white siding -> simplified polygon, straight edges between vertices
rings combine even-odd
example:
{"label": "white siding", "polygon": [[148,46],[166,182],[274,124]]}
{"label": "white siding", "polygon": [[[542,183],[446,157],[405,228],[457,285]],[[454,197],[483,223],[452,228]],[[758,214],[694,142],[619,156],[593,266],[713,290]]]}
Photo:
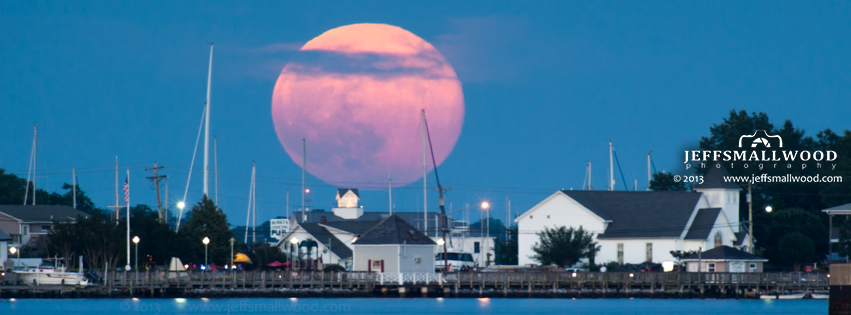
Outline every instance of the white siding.
{"label": "white siding", "polygon": [[545,227],[552,228],[560,226],[565,226],[577,228],[581,226],[586,230],[598,234],[605,230],[606,223],[598,216],[561,192],[557,192],[516,219],[519,228],[518,247],[518,261],[520,265],[539,263],[528,256],[534,255],[532,249],[539,240],[537,232],[543,231]]}
{"label": "white siding", "polygon": [[597,264],[601,264],[613,261],[617,261],[617,244],[622,243],[624,251],[624,263],[637,264],[642,263],[646,261],[646,243],[652,243],[652,262],[659,263],[663,261],[674,261],[675,259],[670,254],[670,250],[678,250],[678,239],[674,238],[654,238],[652,239],[607,239],[597,240],[601,248],[595,259]]}
{"label": "white siding", "polygon": [[389,273],[395,273],[399,272],[399,265],[400,245],[354,245],[353,271],[368,271],[369,269],[368,265],[370,260],[384,260],[384,272]]}

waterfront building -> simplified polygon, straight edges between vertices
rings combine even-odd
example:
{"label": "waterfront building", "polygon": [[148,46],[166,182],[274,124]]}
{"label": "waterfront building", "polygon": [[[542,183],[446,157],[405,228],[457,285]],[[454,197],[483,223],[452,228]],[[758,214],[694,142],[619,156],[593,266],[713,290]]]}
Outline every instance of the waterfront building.
{"label": "waterfront building", "polygon": [[70,222],[75,222],[79,216],[86,217],[89,215],[70,206],[58,205],[0,205],[0,230],[12,238],[8,245],[33,253],[38,253],[45,249],[47,245],[47,235],[53,228],[55,222],[65,223]]}
{"label": "waterfront building", "polygon": [[352,243],[354,248],[353,255],[353,271],[376,271],[382,273],[433,273],[435,269],[435,262],[434,255],[437,245],[432,239],[412,226],[397,215],[391,215],[380,222]]}
{"label": "waterfront building", "polygon": [[704,177],[704,183],[694,187],[694,191],[626,191],[560,190],[551,195],[515,219],[520,231],[519,235],[518,260],[521,265],[538,263],[530,257],[534,255],[532,248],[539,243],[538,233],[548,228],[563,226],[578,228],[594,233],[594,239],[601,248],[594,259],[596,263],[614,262],[634,264],[650,262],[676,261],[669,251],[694,251],[725,246],[730,246],[746,250],[751,246],[745,226],[739,223],[739,194],[741,187],[725,183],[722,178],[727,173],[725,169],[712,168]]}
{"label": "waterfront building", "polygon": [[686,272],[722,272],[745,273],[759,273],[763,272],[763,263],[769,260],[729,246],[723,245],[706,251],[683,258],[681,261],[686,264]]}

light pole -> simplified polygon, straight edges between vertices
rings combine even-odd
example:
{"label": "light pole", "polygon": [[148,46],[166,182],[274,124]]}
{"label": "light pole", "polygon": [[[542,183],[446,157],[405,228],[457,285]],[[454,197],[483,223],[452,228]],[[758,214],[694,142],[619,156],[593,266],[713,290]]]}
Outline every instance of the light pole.
{"label": "light pole", "polygon": [[208,264],[208,244],[210,243],[210,239],[207,237],[205,237],[202,241],[202,242],[205,246],[205,267],[204,269],[205,271],[209,269]]}
{"label": "light pole", "polygon": [[138,236],[134,236],[134,237],[132,240],[135,245],[135,263],[134,270],[135,268],[138,272],[138,243],[140,242],[140,238]]}
{"label": "light pole", "polygon": [[484,250],[482,251],[485,253],[486,259],[485,266],[486,268],[489,264],[489,255],[488,251],[489,237],[489,210],[490,204],[486,201],[485,201],[481,203],[481,207],[487,214],[487,218],[485,224],[486,225],[485,230],[486,234]]}
{"label": "light pole", "polygon": [[231,269],[233,269],[233,262],[234,258],[233,249],[235,241],[235,240],[233,237],[229,240],[231,248],[230,263]]}
{"label": "light pole", "polygon": [[17,252],[17,259],[14,264],[14,269],[17,269],[17,265],[20,259],[20,252],[16,247],[12,247],[8,250],[12,253],[11,254],[15,255]]}

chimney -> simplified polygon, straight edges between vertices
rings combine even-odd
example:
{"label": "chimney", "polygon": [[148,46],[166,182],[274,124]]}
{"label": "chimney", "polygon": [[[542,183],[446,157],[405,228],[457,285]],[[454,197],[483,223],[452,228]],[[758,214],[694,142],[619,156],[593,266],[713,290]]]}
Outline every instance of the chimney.
{"label": "chimney", "polygon": [[325,216],[321,216],[320,223],[325,223],[327,222],[327,218]]}

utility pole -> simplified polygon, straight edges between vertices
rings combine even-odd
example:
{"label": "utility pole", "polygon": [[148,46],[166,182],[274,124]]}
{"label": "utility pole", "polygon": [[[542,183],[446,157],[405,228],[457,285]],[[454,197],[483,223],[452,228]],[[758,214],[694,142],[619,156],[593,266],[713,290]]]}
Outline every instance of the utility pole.
{"label": "utility pole", "polygon": [[153,168],[146,168],[145,171],[154,171],[154,176],[150,176],[145,178],[154,182],[156,187],[157,201],[157,207],[159,219],[160,222],[163,222],[163,217],[164,219],[161,200],[160,195],[160,187],[159,183],[161,179],[166,179],[168,175],[158,175],[158,170],[163,168],[162,166],[158,166],[155,162]]}
{"label": "utility pole", "polygon": [[169,189],[168,182],[166,182],[165,191],[165,199],[166,201],[164,209],[164,224],[165,222],[167,226],[168,224],[168,218],[169,212],[168,208],[169,204]]}

